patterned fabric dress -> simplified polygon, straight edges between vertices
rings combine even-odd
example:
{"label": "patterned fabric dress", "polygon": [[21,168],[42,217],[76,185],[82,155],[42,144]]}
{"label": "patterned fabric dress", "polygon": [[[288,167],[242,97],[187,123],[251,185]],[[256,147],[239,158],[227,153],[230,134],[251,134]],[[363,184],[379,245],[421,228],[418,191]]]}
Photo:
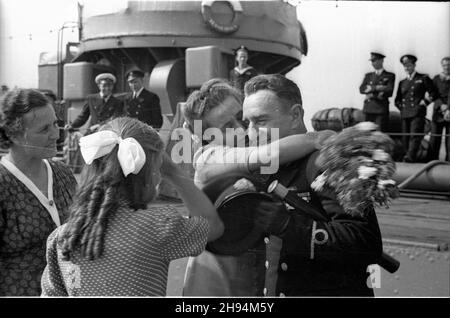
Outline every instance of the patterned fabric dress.
{"label": "patterned fabric dress", "polygon": [[[39,296],[41,292],[40,284],[41,276],[46,264],[45,255],[45,246],[47,238],[56,226],[49,213],[30,190],[0,163],[0,296]],[[69,169],[61,163],[49,161],[53,174],[53,195],[61,223],[67,218],[68,207],[71,203],[76,186],[76,181]]]}
{"label": "patterned fabric dress", "polygon": [[58,237],[65,225],[60,226],[50,236],[47,243],[47,264],[42,277],[42,296],[166,296],[166,290],[169,261],[183,257],[199,255],[204,249],[207,241],[208,225],[206,219],[199,217],[183,218],[173,207],[151,207],[145,210],[139,210],[135,211],[129,208],[125,202],[121,202],[120,207],[113,217],[109,218],[104,240],[104,249],[101,257],[92,261],[81,258],[78,249],[73,255],[71,261],[63,261],[61,251],[58,242]]}

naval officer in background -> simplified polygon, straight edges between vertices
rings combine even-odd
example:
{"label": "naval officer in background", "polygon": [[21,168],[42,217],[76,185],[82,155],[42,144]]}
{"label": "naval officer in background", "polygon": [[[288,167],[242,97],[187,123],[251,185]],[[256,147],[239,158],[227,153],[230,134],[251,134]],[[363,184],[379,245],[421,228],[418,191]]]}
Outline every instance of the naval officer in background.
{"label": "naval officer in background", "polygon": [[433,83],[428,75],[419,73],[415,70],[417,59],[414,55],[402,55],[400,59],[401,64],[403,64],[407,77],[400,81],[398,86],[397,93],[395,100],[395,106],[401,111],[403,141],[403,145],[406,149],[406,153],[403,159],[404,162],[414,162],[418,160],[417,155],[423,136],[414,134],[424,134],[425,120],[427,111],[426,108],[431,102],[437,99],[437,92]]}
{"label": "naval officer in background", "polygon": [[143,84],[144,72],[137,70],[129,72],[126,77],[131,90],[131,92],[125,98],[125,115],[139,120],[151,126],[156,129],[158,129],[162,126],[163,120],[161,112],[160,100],[157,95],[145,89]]}
{"label": "naval officer in background", "polygon": [[389,120],[389,97],[391,97],[393,93],[395,80],[395,74],[384,70],[383,65],[385,55],[375,52],[371,52],[370,60],[375,72],[366,73],[360,88],[360,93],[366,95],[364,102],[363,112],[365,116],[365,121],[370,121],[376,123],[381,131],[385,132],[388,130]]}

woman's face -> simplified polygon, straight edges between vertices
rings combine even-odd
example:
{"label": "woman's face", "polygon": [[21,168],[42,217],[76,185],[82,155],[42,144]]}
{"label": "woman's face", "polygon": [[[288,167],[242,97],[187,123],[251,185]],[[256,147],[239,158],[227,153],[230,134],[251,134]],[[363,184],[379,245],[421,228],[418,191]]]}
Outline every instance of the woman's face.
{"label": "woman's face", "polygon": [[12,138],[15,146],[21,148],[23,154],[30,158],[46,159],[56,156],[57,151],[56,146],[56,142],[59,137],[59,131],[57,123],[57,118],[52,106],[49,102],[46,106],[35,108],[23,115],[22,120],[24,131],[21,135]]}
{"label": "woman's face", "polygon": [[238,50],[236,57],[236,61],[241,65],[246,65],[248,59],[248,55],[246,51],[240,50],[239,52]]}
{"label": "woman's face", "polygon": [[156,198],[159,193],[159,185],[161,181],[161,174],[160,170],[162,163],[162,154],[156,154],[153,158],[151,166],[149,170],[149,174],[146,179],[146,183],[145,187],[147,191],[144,195],[144,202],[151,202],[155,198]]}

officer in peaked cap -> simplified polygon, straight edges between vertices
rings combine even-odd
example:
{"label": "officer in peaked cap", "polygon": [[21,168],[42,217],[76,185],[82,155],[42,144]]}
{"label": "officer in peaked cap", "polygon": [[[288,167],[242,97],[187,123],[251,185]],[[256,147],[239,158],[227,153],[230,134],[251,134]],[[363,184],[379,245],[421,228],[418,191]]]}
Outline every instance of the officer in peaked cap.
{"label": "officer in peaked cap", "polygon": [[84,125],[90,117],[91,118],[88,133],[96,130],[101,125],[105,123],[109,120],[115,117],[121,116],[123,112],[123,105],[120,100],[119,100],[113,96],[113,89],[116,82],[116,77],[110,73],[101,73],[95,77],[95,82],[98,86],[99,92],[95,94],[88,95],[85,103],[79,116],[70,124],[66,125],[66,129],[70,131]]}
{"label": "officer in peaked cap", "polygon": [[[426,107],[438,97],[437,91],[432,81],[428,75],[419,73],[415,70],[417,59],[415,55],[405,54],[399,60],[404,67],[407,77],[399,82],[397,93],[395,100],[395,106],[401,111],[403,141],[403,145],[406,151],[403,161],[408,162],[415,162],[419,160],[426,160],[426,158],[418,158],[417,156],[421,141],[424,137],[420,135],[415,136],[410,134],[418,133],[423,135],[425,125]],[[428,98],[425,97],[428,92]]]}
{"label": "officer in peaked cap", "polygon": [[400,59],[400,63],[404,65],[411,63],[415,65],[417,61],[417,57],[413,55],[407,54],[405,55],[403,55]]}
{"label": "officer in peaked cap", "polygon": [[376,52],[371,52],[369,62],[370,60],[375,72],[366,73],[360,88],[360,93],[366,95],[364,102],[363,111],[366,121],[371,121],[377,124],[380,130],[384,132],[387,131],[389,123],[389,97],[391,97],[393,93],[395,80],[395,74],[384,70],[383,67],[383,62],[386,55]]}
{"label": "officer in peaked cap", "polygon": [[96,84],[99,85],[101,81],[109,81],[113,84],[115,84],[117,80],[116,81],[116,77],[113,74],[109,73],[102,73],[98,75],[97,75],[95,79]]}
{"label": "officer in peaked cap", "polygon": [[131,91],[125,98],[125,114],[130,117],[135,118],[148,124],[155,128],[161,128],[163,120],[161,112],[160,100],[157,95],[145,89],[143,82],[145,74],[139,70],[133,70],[127,73],[126,78]]}

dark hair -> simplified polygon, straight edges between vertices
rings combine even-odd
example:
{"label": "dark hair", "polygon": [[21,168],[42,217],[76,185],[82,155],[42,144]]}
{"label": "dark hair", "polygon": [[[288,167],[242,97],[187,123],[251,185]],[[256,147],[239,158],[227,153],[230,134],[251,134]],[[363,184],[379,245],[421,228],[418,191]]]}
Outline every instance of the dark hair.
{"label": "dark hair", "polygon": [[163,143],[158,134],[154,129],[139,120],[125,117],[115,119],[100,128],[100,130],[110,130],[116,133],[123,139],[130,137],[136,139],[145,151],[146,157],[146,163],[138,174],[131,174],[126,177],[124,176],[119,162],[117,158],[118,145],[108,154],[93,161],[91,165],[85,167],[81,184],[71,207],[68,221],[59,239],[64,260],[70,260],[72,254],[79,245],[82,258],[93,259],[100,257],[103,251],[104,234],[107,226],[107,220],[113,216],[121,201],[126,202],[131,208],[138,209],[145,208],[147,203],[142,199],[148,188],[144,186],[149,177],[156,155],[163,151]]}
{"label": "dark hair", "polygon": [[46,96],[37,90],[29,89],[15,89],[8,92],[1,98],[0,121],[0,148],[6,149],[11,147],[12,143],[10,137],[19,135],[24,132],[23,121],[23,115],[35,108],[43,107],[50,103]]}
{"label": "dark hair", "polygon": [[[218,78],[214,78],[204,83],[199,90],[195,90],[188,98],[186,102],[181,109],[183,115],[192,133],[194,132],[194,120],[200,120],[212,109],[222,104],[229,96],[235,97],[242,104],[242,95],[240,91],[234,87],[232,85],[228,80]],[[204,132],[207,128],[203,123],[202,128]]]}
{"label": "dark hair", "polygon": [[246,97],[255,93],[261,90],[269,90],[273,92],[279,98],[284,100],[289,103],[289,107],[295,104],[299,104],[302,105],[302,98],[301,93],[297,85],[292,81],[288,79],[284,76],[280,74],[265,74],[256,76],[247,81],[244,87],[244,91]]}
{"label": "dark hair", "polygon": [[248,47],[242,46],[241,46],[235,50],[235,52],[236,56],[239,51],[243,51],[247,53],[248,55],[249,51],[247,48]]}

